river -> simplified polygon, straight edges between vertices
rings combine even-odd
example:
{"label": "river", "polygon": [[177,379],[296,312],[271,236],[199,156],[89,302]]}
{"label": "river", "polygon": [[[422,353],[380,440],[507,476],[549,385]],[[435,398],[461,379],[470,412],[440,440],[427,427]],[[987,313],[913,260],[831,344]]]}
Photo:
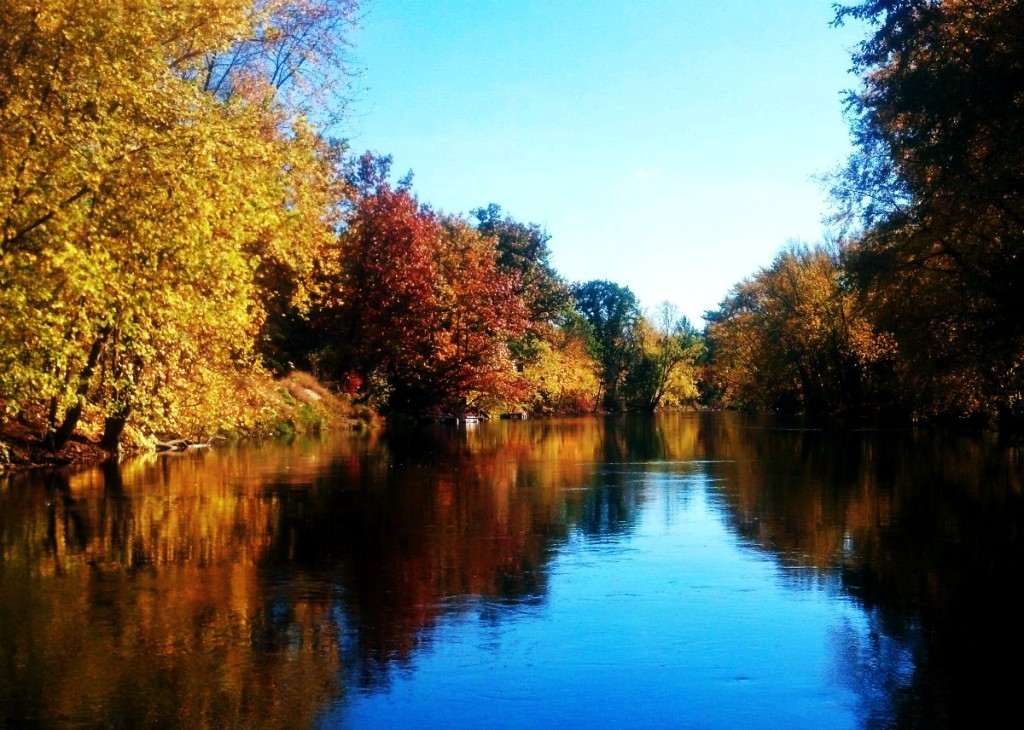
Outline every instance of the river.
{"label": "river", "polygon": [[991,712],[1016,707],[1022,632],[1018,588],[1024,564],[1024,449],[990,434],[959,435],[921,431],[817,431],[731,414],[666,414],[648,418],[586,418],[484,423],[245,445],[135,459],[99,468],[0,474],[0,727],[411,727],[934,728],[976,725]]}

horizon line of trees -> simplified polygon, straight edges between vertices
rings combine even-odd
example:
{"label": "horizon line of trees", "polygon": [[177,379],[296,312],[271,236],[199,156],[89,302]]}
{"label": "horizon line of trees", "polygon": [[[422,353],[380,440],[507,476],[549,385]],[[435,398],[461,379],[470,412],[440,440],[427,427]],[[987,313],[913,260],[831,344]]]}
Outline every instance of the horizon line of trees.
{"label": "horizon line of trees", "polygon": [[604,280],[570,284],[550,264],[549,236],[539,225],[519,223],[495,204],[473,210],[468,218],[441,213],[420,202],[412,191],[411,173],[395,184],[391,183],[391,157],[366,153],[350,163],[345,176],[352,194],[348,215],[334,251],[336,265],[320,280],[319,295],[306,316],[290,311],[267,358],[279,371],[295,366],[313,371],[384,412],[417,415],[518,412],[553,413],[635,410],[696,402],[701,339],[693,325],[667,302],[648,315],[629,288]]}
{"label": "horizon line of trees", "polygon": [[843,235],[825,246],[790,245],[768,266],[732,289],[699,332],[668,303],[645,313],[631,290],[608,280],[568,283],[552,268],[546,231],[506,216],[496,203],[459,217],[434,210],[414,196],[411,176],[392,183],[389,157],[367,153],[357,158],[328,134],[345,113],[337,101],[358,0],[216,0],[206,3],[139,0],[130,11],[114,0],[91,5],[0,0],[5,23],[0,36],[0,420],[43,416],[48,443],[58,449],[87,421],[102,423],[103,444],[115,448],[127,424],[146,434],[190,434],[250,424],[265,405],[246,383],[297,367],[307,368],[386,414],[615,411],[695,404],[820,414],[858,413],[997,418],[1007,424],[1024,416],[1024,228],[1022,127],[1024,3],[1010,0],[875,0],[837,8],[836,23],[855,18],[875,29],[853,55],[863,83],[847,100],[857,152],[833,181]]}

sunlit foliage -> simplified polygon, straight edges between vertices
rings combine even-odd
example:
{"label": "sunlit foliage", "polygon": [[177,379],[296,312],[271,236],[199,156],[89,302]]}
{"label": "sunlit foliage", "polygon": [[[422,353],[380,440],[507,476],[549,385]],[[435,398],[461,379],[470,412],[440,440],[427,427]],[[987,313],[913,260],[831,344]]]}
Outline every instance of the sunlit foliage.
{"label": "sunlit foliage", "polygon": [[733,288],[716,311],[708,313],[708,336],[711,358],[707,375],[709,386],[725,404],[756,409],[809,412],[818,414],[842,412],[862,403],[866,386],[876,370],[883,370],[892,347],[886,337],[877,337],[858,307],[856,297],[842,285],[837,257],[820,247],[811,248],[795,245],[780,253],[773,264]]}
{"label": "sunlit foliage", "polygon": [[[558,321],[570,304],[569,288],[550,263],[550,250],[548,243],[550,236],[538,225],[520,223],[507,215],[503,217],[500,206],[492,204],[487,207],[473,211],[477,230],[496,241],[499,268],[516,275],[517,293],[523,300],[530,322],[526,336],[535,339],[541,337],[545,327]],[[530,343],[526,342],[520,347],[528,348]]]}
{"label": "sunlit foliage", "polygon": [[527,327],[523,334],[509,342],[509,349],[518,367],[529,384],[529,394],[524,398],[523,406],[536,413],[594,411],[599,395],[598,366],[591,353],[591,329],[574,309],[569,287],[550,263],[549,235],[539,225],[521,223],[503,213],[497,204],[473,211],[478,231],[496,242],[499,269],[515,275],[517,293],[526,309]]}
{"label": "sunlit foliage", "polygon": [[531,395],[526,405],[530,411],[541,413],[592,412],[598,407],[601,388],[600,365],[592,353],[592,338],[589,325],[578,315],[568,316],[560,324],[549,328],[543,337],[538,339],[533,347],[533,355],[523,368],[523,375],[529,383]]}
{"label": "sunlit foliage", "polygon": [[863,82],[847,99],[856,153],[832,181],[844,241],[834,255],[797,249],[785,252],[768,268],[737,286],[709,318],[710,369],[703,389],[728,404],[819,413],[851,410],[894,411],[910,417],[980,417],[1009,424],[1024,416],[1024,297],[1024,153],[1024,76],[1020,71],[1024,45],[1024,4],[1007,0],[874,0],[837,6],[837,24],[852,18],[870,24],[870,36],[853,52],[854,67]]}
{"label": "sunlit foliage", "polygon": [[0,217],[3,221],[0,263],[0,399],[7,417],[29,408],[46,407],[54,447],[69,437],[85,409],[108,421],[107,441],[113,446],[129,415],[146,429],[175,431],[199,409],[210,425],[219,425],[218,412],[239,374],[259,366],[253,343],[265,316],[259,284],[269,266],[287,273],[299,304],[319,251],[332,240],[337,198],[330,151],[287,100],[265,64],[240,60],[221,75],[230,82],[231,94],[215,94],[206,87],[204,70],[218,54],[233,54],[260,35],[263,49],[292,47],[287,34],[267,33],[288,5],[230,0],[201,4],[141,0],[131,3],[1,2],[0,48]]}
{"label": "sunlit foliage", "polygon": [[507,343],[525,333],[527,322],[517,274],[498,268],[496,243],[457,217],[444,216],[417,202],[406,180],[393,187],[388,178],[390,160],[366,155],[361,158],[353,180],[361,192],[347,230],[340,240],[344,268],[336,293],[340,303],[329,320],[330,344],[336,353],[336,374],[354,374],[373,401],[387,410],[408,413],[458,413],[495,410],[503,403],[520,401],[526,394],[524,379],[517,373]]}
{"label": "sunlit foliage", "polygon": [[685,406],[695,404],[697,397],[697,363],[705,351],[702,338],[685,316],[680,315],[678,308],[668,302],[662,302],[649,320],[646,316],[637,322],[633,335],[637,348],[625,380],[626,400],[633,408],[650,411],[662,406]]}

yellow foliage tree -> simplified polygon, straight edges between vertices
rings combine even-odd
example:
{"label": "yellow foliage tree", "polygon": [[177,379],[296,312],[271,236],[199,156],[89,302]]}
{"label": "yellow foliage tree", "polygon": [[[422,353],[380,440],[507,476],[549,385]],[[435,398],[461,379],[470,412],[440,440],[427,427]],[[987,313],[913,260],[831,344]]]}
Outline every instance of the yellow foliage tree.
{"label": "yellow foliage tree", "polygon": [[535,345],[536,355],[523,367],[523,375],[531,385],[532,400],[526,404],[531,410],[542,413],[591,412],[598,406],[597,400],[601,392],[600,365],[591,353],[588,339],[585,332],[571,326],[548,327]]}
{"label": "yellow foliage tree", "polygon": [[276,5],[227,0],[207,3],[104,0],[91,4],[0,1],[5,26],[0,37],[0,212],[3,223],[0,265],[0,396],[6,416],[45,405],[55,448],[68,438],[87,407],[107,419],[107,443],[113,447],[129,413],[146,429],[175,430],[186,412],[204,406],[212,426],[225,411],[209,394],[227,392],[240,371],[258,366],[252,344],[263,318],[261,275],[271,267],[284,268],[300,281],[309,275],[334,235],[333,202],[338,198],[329,151],[304,121],[278,102],[279,95],[259,64],[240,65],[226,97],[202,88],[202,71],[211,53],[226,52],[252,36]]}
{"label": "yellow foliage tree", "polygon": [[780,253],[771,265],[735,287],[714,313],[709,314],[708,336],[711,359],[707,380],[726,404],[760,409],[828,413],[862,405],[874,372],[892,355],[892,343],[874,332],[855,295],[843,286],[836,257],[821,247],[810,248],[794,245]]}
{"label": "yellow foliage tree", "polygon": [[635,342],[636,351],[625,381],[627,399],[632,407],[650,411],[660,407],[678,407],[695,403],[697,399],[697,363],[704,351],[704,343],[687,318],[679,313],[678,307],[666,301],[660,304],[651,319],[642,316],[634,327],[632,335]]}

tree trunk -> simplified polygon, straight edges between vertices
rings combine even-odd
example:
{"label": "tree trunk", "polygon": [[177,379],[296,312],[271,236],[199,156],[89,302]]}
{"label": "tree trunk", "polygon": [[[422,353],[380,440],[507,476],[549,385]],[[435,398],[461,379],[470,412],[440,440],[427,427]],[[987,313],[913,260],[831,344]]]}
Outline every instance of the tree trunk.
{"label": "tree trunk", "polygon": [[79,374],[79,383],[76,393],[76,403],[66,411],[64,419],[61,425],[47,434],[46,440],[50,449],[55,452],[60,450],[67,442],[75,430],[82,413],[85,397],[89,388],[89,383],[111,328],[105,328],[100,331],[99,336],[94,342],[90,350],[86,365]]}
{"label": "tree trunk", "polygon": [[126,409],[123,413],[116,416],[111,416],[106,418],[104,432],[100,444],[101,447],[115,453],[119,451],[119,441],[127,422],[130,409]]}
{"label": "tree trunk", "polygon": [[68,441],[76,428],[82,412],[84,403],[84,393],[81,393],[73,406],[66,410],[64,419],[60,426],[55,429],[48,434],[47,439],[49,448],[54,452],[59,451]]}

